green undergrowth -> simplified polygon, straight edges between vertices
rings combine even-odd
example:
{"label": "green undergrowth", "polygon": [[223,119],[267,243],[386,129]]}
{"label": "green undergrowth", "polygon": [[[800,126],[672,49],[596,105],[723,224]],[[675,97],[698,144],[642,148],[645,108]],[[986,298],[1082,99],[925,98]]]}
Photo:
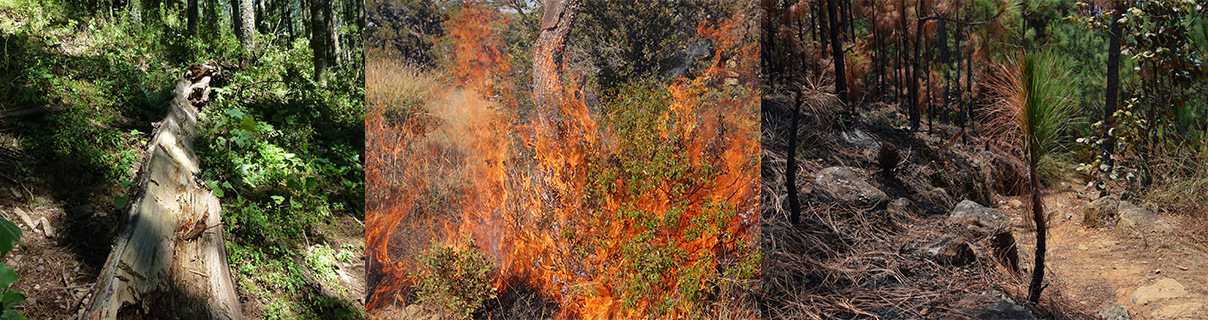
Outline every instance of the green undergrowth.
{"label": "green undergrowth", "polygon": [[[342,228],[317,229],[364,216],[363,150],[364,146],[363,63],[358,46],[340,66],[329,69],[325,86],[312,80],[313,56],[306,36],[285,37],[282,33],[258,34],[256,51],[245,53],[232,33],[228,16],[207,14],[214,3],[202,3],[198,36],[188,37],[183,4],[145,4],[141,24],[130,23],[122,6],[111,7],[109,2],[0,0],[0,112],[35,110],[28,115],[0,117],[0,142],[19,155],[0,159],[0,179],[49,187],[57,200],[71,204],[91,204],[95,210],[118,211],[128,203],[126,190],[145,149],[154,122],[161,120],[177,82],[190,64],[211,61],[242,66],[241,70],[229,70],[209,103],[200,109],[199,134],[194,145],[201,161],[202,179],[224,203],[228,259],[245,305],[261,306],[251,313],[266,319],[339,319],[364,317],[352,298],[321,296],[301,270],[308,267],[320,279],[331,280],[336,261],[350,260],[364,251],[363,244],[336,244],[337,239],[363,239],[363,233],[334,235]],[[109,251],[87,249],[105,247],[120,223],[80,218],[64,229],[66,241],[98,270]],[[341,26],[338,32],[359,35],[356,25]],[[316,245],[327,250],[307,250]]]}
{"label": "green undergrowth", "polygon": [[[334,235],[322,233],[315,229],[316,225],[338,223],[338,216],[351,216],[358,220],[364,220],[364,183],[362,163],[364,144],[363,82],[337,79],[363,79],[363,72],[353,67],[333,69],[326,87],[311,80],[310,49],[303,38],[289,46],[267,47],[257,62],[232,75],[228,86],[215,89],[214,99],[199,113],[200,135],[197,151],[202,158],[203,177],[224,203],[226,230],[229,236],[228,257],[241,290],[264,302],[266,318],[297,319],[363,317],[363,311],[347,298],[322,296],[313,290],[300,268],[307,267],[321,279],[333,277],[332,262],[305,255],[309,243],[332,243]],[[346,236],[363,237],[362,233]]]}

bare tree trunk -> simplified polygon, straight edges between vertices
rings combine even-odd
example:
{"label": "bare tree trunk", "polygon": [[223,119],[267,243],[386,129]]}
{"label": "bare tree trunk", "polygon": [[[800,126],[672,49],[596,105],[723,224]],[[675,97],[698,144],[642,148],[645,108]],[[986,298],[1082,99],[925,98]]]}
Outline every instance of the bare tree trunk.
{"label": "bare tree trunk", "polygon": [[1029,175],[1033,216],[1033,222],[1035,223],[1037,232],[1035,253],[1034,268],[1028,291],[1028,301],[1034,305],[1038,303],[1043,287],[1044,268],[1046,248],[1046,241],[1047,227],[1043,211],[1043,205],[1040,193],[1040,184],[1038,179],[1037,166],[1039,161],[1037,148],[1034,143],[1029,148]]}
{"label": "bare tree trunk", "polygon": [[940,58],[942,66],[945,87],[942,96],[943,102],[940,113],[940,119],[941,123],[948,123],[948,115],[950,95],[950,81],[951,79],[949,70],[950,68],[950,58],[945,20],[940,18],[937,22],[939,31],[940,53]]}
{"label": "bare tree trunk", "polygon": [[130,0],[129,3],[129,10],[128,8],[129,20],[133,26],[137,27],[141,27],[142,22],[141,18],[142,12],[142,0]]}
{"label": "bare tree trunk", "polygon": [[190,37],[193,37],[197,35],[198,23],[198,5],[197,0],[187,0],[187,32]]}
{"label": "bare tree trunk", "polygon": [[580,0],[543,0],[544,14],[542,20],[542,30],[535,43],[533,65],[533,95],[538,107],[542,111],[554,111],[556,103],[562,101],[563,89],[561,78],[562,65],[566,38],[577,15]]}
{"label": "bare tree trunk", "polygon": [[848,94],[844,64],[844,53],[842,49],[842,44],[839,40],[840,27],[838,23],[837,9],[835,0],[827,0],[827,7],[829,21],[832,56],[835,72],[835,93],[839,98],[842,104],[847,105],[851,114],[855,114],[854,104],[849,99]]}
{"label": "bare tree trunk", "polygon": [[246,54],[250,54],[255,48],[255,36],[256,36],[253,6],[252,0],[240,0],[240,9],[241,13],[240,17],[242,22],[240,26],[244,37],[239,40],[241,40],[241,44]]}
{"label": "bare tree trunk", "polygon": [[328,50],[329,66],[338,68],[342,61],[340,46],[339,34],[336,29],[337,23],[335,18],[334,9],[329,0],[329,5],[323,10],[326,24],[325,28],[329,37]]}
{"label": "bare tree trunk", "polygon": [[794,225],[799,224],[801,211],[796,184],[796,169],[797,165],[796,160],[797,139],[799,120],[798,114],[802,103],[802,92],[798,86],[796,92],[795,103],[792,111],[788,147],[788,156],[785,180],[790,208],[790,222]]}
{"label": "bare tree trunk", "polygon": [[328,50],[327,46],[330,39],[327,35],[327,28],[328,24],[325,19],[326,14],[327,0],[311,0],[311,46],[313,53],[313,61],[314,67],[313,80],[326,86],[325,78],[322,76],[327,72],[329,58],[327,56]]}
{"label": "bare tree trunk", "polygon": [[922,20],[917,18],[921,17],[926,6],[925,0],[919,0],[918,4],[916,7],[916,40],[913,45],[913,52],[911,82],[909,85],[910,95],[910,115],[911,129],[917,131],[920,126],[920,121],[919,90],[918,85],[919,81],[920,53],[922,42]]}
{"label": "bare tree trunk", "polygon": [[1122,18],[1122,12],[1125,10],[1123,1],[1114,1],[1116,13],[1112,18],[1110,29],[1110,39],[1108,51],[1108,56],[1106,88],[1104,114],[1104,137],[1107,142],[1103,144],[1103,157],[1101,163],[1111,166],[1115,164],[1111,157],[1114,152],[1115,140],[1113,136],[1109,134],[1107,129],[1112,127],[1111,117],[1116,112],[1118,100],[1119,78],[1119,69],[1121,53],[1121,48],[1122,28],[1118,20]]}

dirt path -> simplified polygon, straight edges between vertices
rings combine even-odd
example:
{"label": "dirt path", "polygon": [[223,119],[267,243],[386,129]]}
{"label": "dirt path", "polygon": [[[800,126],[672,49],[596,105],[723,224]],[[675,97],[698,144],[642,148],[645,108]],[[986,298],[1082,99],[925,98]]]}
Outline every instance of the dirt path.
{"label": "dirt path", "polygon": [[[1046,208],[1050,213],[1050,236],[1046,282],[1051,283],[1045,294],[1057,294],[1072,303],[1071,307],[1083,309],[1093,315],[1106,306],[1121,305],[1126,306],[1133,319],[1208,319],[1208,272],[1203,272],[1208,265],[1208,255],[1185,244],[1187,240],[1172,234],[1145,234],[1108,228],[1087,228],[1082,225],[1082,213],[1090,200],[1071,190],[1049,192],[1045,197]],[[1000,203],[1000,208],[1014,214],[1017,234],[1030,256],[1034,249],[1034,230],[1024,230],[1022,218],[1023,206],[1018,206],[1020,198],[1008,198]],[[1133,297],[1139,288],[1171,283],[1166,279],[1171,279],[1182,285],[1185,294],[1174,293],[1177,297],[1146,302],[1144,298],[1135,302]],[[1166,215],[1158,215],[1163,219],[1177,227],[1177,218]],[[1029,257],[1026,265],[1030,268],[1032,263]]]}

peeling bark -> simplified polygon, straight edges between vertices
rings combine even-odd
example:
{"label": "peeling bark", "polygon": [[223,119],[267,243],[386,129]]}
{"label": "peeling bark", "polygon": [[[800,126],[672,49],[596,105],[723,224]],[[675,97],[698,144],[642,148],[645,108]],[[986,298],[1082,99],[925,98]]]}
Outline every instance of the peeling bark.
{"label": "peeling bark", "polygon": [[[226,258],[221,217],[221,206],[217,198],[194,179],[199,172],[199,160],[192,148],[197,128],[197,105],[203,105],[208,94],[211,75],[218,72],[217,66],[209,66],[207,74],[191,74],[179,82],[165,119],[156,125],[153,137],[148,145],[148,156],[142,163],[129,213],[97,281],[78,314],[80,319],[142,319],[147,318],[170,319],[243,319]],[[200,99],[192,103],[188,97],[201,90]]]}

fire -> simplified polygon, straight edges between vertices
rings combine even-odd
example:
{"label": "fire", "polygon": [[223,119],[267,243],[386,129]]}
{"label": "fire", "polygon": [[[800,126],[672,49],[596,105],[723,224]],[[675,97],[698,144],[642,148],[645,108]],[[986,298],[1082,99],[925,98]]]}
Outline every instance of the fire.
{"label": "fire", "polygon": [[[550,72],[533,92],[540,105],[527,117],[516,117],[521,112],[509,82],[498,80],[510,70],[498,26],[498,11],[463,8],[460,16],[445,21],[457,47],[448,70],[457,84],[426,98],[422,106],[391,115],[389,108],[371,108],[367,115],[366,179],[370,189],[366,222],[367,254],[372,290],[367,310],[405,302],[416,283],[417,255],[430,245],[453,246],[462,235],[470,235],[496,266],[494,281],[501,293],[513,285],[531,288],[560,305],[556,318],[591,318],[682,317],[695,310],[710,292],[717,293],[721,271],[733,269],[758,250],[758,94],[755,67],[758,62],[758,44],[749,40],[750,19],[741,13],[719,23],[701,22],[695,32],[712,42],[715,53],[709,68],[662,87],[646,88],[662,99],[653,112],[615,107],[625,103],[644,103],[625,96],[606,96],[602,106],[590,107],[583,89],[562,83],[579,83],[580,76],[555,68],[534,68],[534,72]],[[550,54],[560,49],[537,47],[534,60],[554,67]],[[374,88],[366,96],[373,105]],[[626,164],[650,164],[645,169]],[[640,148],[655,148],[647,155]]]}

